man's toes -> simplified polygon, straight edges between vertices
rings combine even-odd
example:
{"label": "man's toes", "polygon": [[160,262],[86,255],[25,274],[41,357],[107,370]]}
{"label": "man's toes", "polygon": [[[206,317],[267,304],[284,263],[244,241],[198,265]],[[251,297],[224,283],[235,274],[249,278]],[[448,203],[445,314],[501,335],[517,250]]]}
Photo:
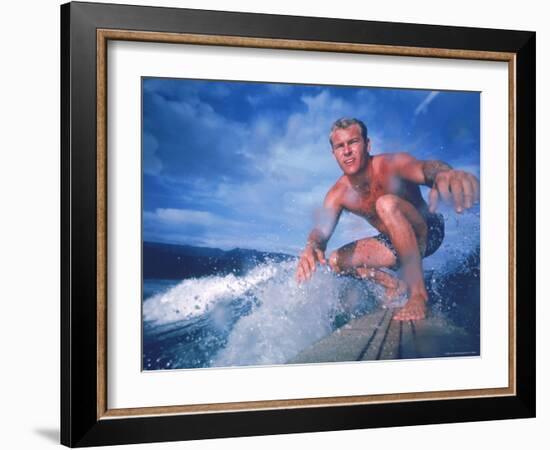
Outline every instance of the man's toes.
{"label": "man's toes", "polygon": [[401,321],[406,320],[410,320],[408,319],[408,315],[406,312],[400,311],[394,315],[393,319],[396,320]]}
{"label": "man's toes", "polygon": [[411,320],[413,321],[425,319],[426,314],[424,309],[418,307],[408,308],[404,307],[396,312],[393,317],[394,320],[403,321]]}

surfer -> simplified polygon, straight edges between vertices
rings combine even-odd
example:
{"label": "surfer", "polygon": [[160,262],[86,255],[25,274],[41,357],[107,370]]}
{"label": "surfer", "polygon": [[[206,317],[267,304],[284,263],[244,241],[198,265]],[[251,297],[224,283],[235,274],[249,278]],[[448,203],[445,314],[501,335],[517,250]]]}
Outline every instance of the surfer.
{"label": "surfer", "polygon": [[[444,223],[442,215],[435,212],[440,199],[452,202],[457,213],[461,213],[479,201],[479,182],[474,175],[460,170],[455,170],[445,162],[433,160],[421,161],[406,153],[392,153],[370,156],[371,144],[365,124],[356,118],[340,118],[333,124],[329,137],[332,152],[343,173],[326,195],[318,222],[309,235],[306,246],[300,257],[296,273],[297,281],[301,283],[311,278],[317,264],[328,265],[335,273],[352,275],[365,279],[369,279],[385,288],[386,296],[390,299],[406,294],[407,302],[394,316],[394,320],[419,320],[425,318],[428,295],[424,284],[422,258],[429,256],[439,248],[444,237]],[[355,241],[336,250],[326,260],[325,249],[341,214],[345,210],[364,218],[379,231],[378,235]],[[430,186],[429,205],[423,200],[419,185]],[[401,272],[398,278],[382,268]]]}

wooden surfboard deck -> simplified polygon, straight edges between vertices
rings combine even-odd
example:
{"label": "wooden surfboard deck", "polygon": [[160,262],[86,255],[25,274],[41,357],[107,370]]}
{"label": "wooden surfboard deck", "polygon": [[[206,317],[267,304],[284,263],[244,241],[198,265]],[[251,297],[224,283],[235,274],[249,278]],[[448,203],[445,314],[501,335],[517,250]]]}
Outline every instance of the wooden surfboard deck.
{"label": "wooden surfboard deck", "polygon": [[389,309],[382,309],[353,320],[335,331],[330,335],[320,340],[291,359],[288,363],[310,363],[379,360],[406,359],[459,356],[474,356],[479,354],[479,347],[472,343],[472,339],[464,329],[456,327],[441,317],[432,317],[419,321],[392,321],[393,311]]}

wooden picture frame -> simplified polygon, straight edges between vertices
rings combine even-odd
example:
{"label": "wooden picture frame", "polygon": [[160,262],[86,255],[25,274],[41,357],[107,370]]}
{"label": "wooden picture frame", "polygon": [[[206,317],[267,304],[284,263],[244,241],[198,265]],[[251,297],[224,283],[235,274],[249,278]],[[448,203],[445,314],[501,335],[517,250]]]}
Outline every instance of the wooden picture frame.
{"label": "wooden picture frame", "polygon": [[[61,443],[71,447],[351,429],[422,424],[534,417],[535,413],[535,77],[535,32],[360,21],[87,3],[76,2],[61,6],[61,206]],[[107,146],[108,124],[106,115],[107,81],[107,42],[116,40],[127,41],[275,49],[433,58],[499,61],[509,64],[509,147],[504,155],[509,162],[509,216],[508,242],[509,258],[508,387],[502,388],[337,397],[296,398],[257,401],[119,409],[110,409],[107,400],[107,269]]]}

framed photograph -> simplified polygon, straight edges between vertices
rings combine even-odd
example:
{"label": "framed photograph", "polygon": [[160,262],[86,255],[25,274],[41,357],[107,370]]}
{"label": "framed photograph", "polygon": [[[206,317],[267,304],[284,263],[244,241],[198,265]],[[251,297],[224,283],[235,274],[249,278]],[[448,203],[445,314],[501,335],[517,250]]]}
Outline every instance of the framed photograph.
{"label": "framed photograph", "polygon": [[71,447],[532,417],[535,413],[535,124],[535,33],[531,32],[71,2],[61,7],[61,142],[62,259],[61,338],[61,442]]}

